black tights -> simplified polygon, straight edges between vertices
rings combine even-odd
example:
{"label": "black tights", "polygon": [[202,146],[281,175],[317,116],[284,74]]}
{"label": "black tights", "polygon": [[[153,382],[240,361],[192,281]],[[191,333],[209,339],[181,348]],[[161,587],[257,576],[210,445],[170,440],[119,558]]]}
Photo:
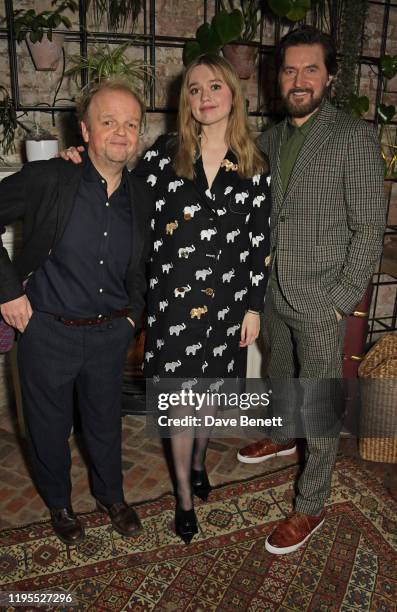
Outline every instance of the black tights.
{"label": "black tights", "polygon": [[[204,470],[206,453],[212,427],[201,427],[197,428],[191,427],[184,428],[182,432],[174,429],[171,433],[171,447],[176,480],[176,491],[178,502],[183,510],[188,510],[192,508],[191,470],[200,471]],[[206,406],[199,414],[203,419],[204,415],[215,415],[218,407],[210,407]],[[182,414],[186,414],[186,407],[178,407],[173,409],[173,417],[180,418]]]}

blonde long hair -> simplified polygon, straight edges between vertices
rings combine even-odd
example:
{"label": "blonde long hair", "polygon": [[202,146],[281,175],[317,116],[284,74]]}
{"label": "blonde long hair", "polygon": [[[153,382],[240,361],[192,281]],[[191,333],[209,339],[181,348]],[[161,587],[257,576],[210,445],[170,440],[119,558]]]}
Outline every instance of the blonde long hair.
{"label": "blonde long hair", "polygon": [[200,140],[201,124],[193,118],[189,101],[188,90],[189,79],[192,71],[196,66],[203,65],[207,66],[214,72],[219,73],[232,92],[232,107],[225,136],[227,145],[237,158],[238,168],[238,174],[245,179],[267,170],[267,165],[250,134],[244,98],[238,76],[228,61],[221,56],[206,54],[200,56],[189,65],[185,72],[183,77],[179,101],[178,120],[178,132],[176,140],[176,150],[174,158],[174,168],[177,174],[190,179],[194,179],[194,161],[200,153]]}

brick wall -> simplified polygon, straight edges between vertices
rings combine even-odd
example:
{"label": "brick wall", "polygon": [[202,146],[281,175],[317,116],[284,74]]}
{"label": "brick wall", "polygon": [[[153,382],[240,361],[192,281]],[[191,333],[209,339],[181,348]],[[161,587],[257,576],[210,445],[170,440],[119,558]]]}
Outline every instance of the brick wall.
{"label": "brick wall", "polygon": [[[200,0],[156,0],[155,29],[156,36],[191,37],[204,18],[204,2]],[[36,72],[25,43],[17,46],[18,68],[21,102],[27,105],[43,105],[51,103],[61,72],[60,66],[54,73]],[[182,68],[182,48],[159,45],[156,49],[156,93],[155,106],[175,108],[177,104],[178,83]],[[35,112],[21,118],[26,122],[37,120],[44,127],[57,134],[60,139],[60,148],[76,142],[77,129],[72,118],[64,113],[56,113],[54,127],[50,113]],[[382,37],[383,6],[372,5],[369,9],[363,55],[380,56]],[[165,131],[173,130],[175,125],[175,113],[148,113],[146,132],[142,139],[142,149],[152,143],[157,136]],[[374,118],[377,75],[367,65],[361,68],[360,85],[361,93],[369,96],[371,101],[368,119]],[[257,99],[257,74],[243,84],[250,110],[267,109],[266,98]],[[10,395],[5,382],[9,377],[5,358],[0,355],[0,416],[10,404]],[[386,52],[397,55],[397,8],[392,8],[390,13]],[[0,39],[0,84],[10,87],[10,74],[6,39]],[[65,78],[58,95],[60,105],[71,105],[70,99],[78,94],[79,89],[73,81]],[[51,0],[14,0],[14,8],[34,6],[40,10],[48,8]],[[16,141],[16,153],[8,156],[6,161],[10,163],[21,163],[24,140],[19,135]],[[264,25],[263,40],[265,44],[275,44],[275,25],[268,21]],[[78,42],[67,40],[64,45],[67,64],[70,56],[79,52]],[[397,223],[397,190],[394,184],[389,222]],[[393,297],[393,289],[385,288],[382,292],[382,309],[387,310]],[[390,93],[385,101],[389,104],[397,104],[397,78],[390,85]],[[259,131],[263,126],[263,117],[253,117],[250,121],[253,131]],[[269,90],[266,65],[264,61],[262,76],[263,88]],[[208,21],[214,13],[215,1],[208,0]],[[143,57],[143,47],[138,47],[130,52],[132,56]],[[143,19],[141,15],[136,32],[144,32]],[[0,0],[0,17],[5,15],[4,0]],[[78,25],[76,16],[70,15],[76,30]],[[89,28],[92,21],[89,17],[88,22]],[[396,137],[391,133],[390,138]]]}

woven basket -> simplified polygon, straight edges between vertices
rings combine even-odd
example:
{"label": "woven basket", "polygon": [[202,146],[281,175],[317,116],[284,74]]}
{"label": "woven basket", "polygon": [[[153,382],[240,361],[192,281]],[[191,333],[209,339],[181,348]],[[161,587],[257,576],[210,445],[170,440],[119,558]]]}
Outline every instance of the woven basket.
{"label": "woven basket", "polygon": [[362,458],[368,460],[389,463],[397,463],[397,334],[387,334],[380,339],[368,353],[359,367],[358,374],[361,381],[360,385],[361,391],[360,436],[359,443],[359,451]]}

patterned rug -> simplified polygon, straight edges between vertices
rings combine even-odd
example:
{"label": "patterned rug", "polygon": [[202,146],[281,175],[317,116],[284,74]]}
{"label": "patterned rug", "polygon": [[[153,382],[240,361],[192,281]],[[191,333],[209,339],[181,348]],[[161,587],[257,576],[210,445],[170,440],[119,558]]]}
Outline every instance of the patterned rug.
{"label": "patterned rug", "polygon": [[[145,530],[133,539],[125,539],[112,530],[106,517],[97,513],[83,515],[88,538],[77,548],[67,548],[54,537],[48,522],[0,532],[0,591],[55,591],[72,594],[74,607],[51,605],[50,610],[141,611],[154,610],[192,612],[222,611],[226,612],[301,611],[328,612],[396,611],[397,593],[397,505],[376,480],[357,466],[352,459],[341,459],[335,471],[327,519],[322,530],[315,534],[306,546],[288,556],[275,556],[265,552],[264,541],[276,521],[290,512],[295,468],[288,468],[283,471],[220,488],[214,491],[207,503],[198,503],[196,508],[201,530],[188,547],[180,542],[173,532],[174,499],[170,495],[138,507]],[[0,609],[15,610],[11,605]]]}

